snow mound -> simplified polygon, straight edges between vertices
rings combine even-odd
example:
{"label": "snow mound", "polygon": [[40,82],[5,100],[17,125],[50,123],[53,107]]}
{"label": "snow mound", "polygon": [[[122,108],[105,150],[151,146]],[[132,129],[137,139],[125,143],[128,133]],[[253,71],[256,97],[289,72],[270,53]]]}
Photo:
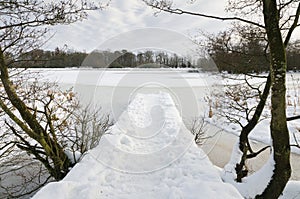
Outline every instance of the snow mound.
{"label": "snow mound", "polygon": [[54,198],[75,199],[96,198],[125,199],[129,198],[134,199],[154,199],[158,198],[179,199],[219,198],[226,199],[242,198],[238,191],[231,185],[222,181],[219,172],[211,163],[204,152],[194,144],[192,135],[186,128],[182,121],[179,113],[171,97],[168,93],[160,92],[151,94],[137,94],[128,105],[127,109],[121,115],[116,123],[110,130],[101,140],[99,145],[88,153],[69,173],[62,181],[58,182],[50,183],[39,191],[33,198],[36,199],[50,199]]}

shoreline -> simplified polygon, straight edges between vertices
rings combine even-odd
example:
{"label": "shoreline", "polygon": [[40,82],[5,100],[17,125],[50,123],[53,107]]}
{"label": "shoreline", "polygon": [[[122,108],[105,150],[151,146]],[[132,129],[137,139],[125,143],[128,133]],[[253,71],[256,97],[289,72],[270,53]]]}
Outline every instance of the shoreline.
{"label": "shoreline", "polygon": [[[238,138],[239,137],[231,133],[226,132],[219,128],[210,124],[209,123],[209,128],[207,136],[211,136],[215,134],[216,135],[212,137],[207,139],[206,138],[203,144],[199,146],[207,155],[211,162],[216,166],[222,168],[227,164],[230,159],[233,147],[237,141]],[[257,157],[247,161],[247,165],[249,170],[250,175],[261,168],[267,161],[269,157],[270,150],[266,150],[257,156]],[[290,158],[291,162],[292,172],[290,180],[295,180],[300,181],[300,164],[299,166],[300,159],[300,155],[291,152]],[[250,139],[251,147],[256,151],[266,146],[265,144],[260,142],[256,141]]]}

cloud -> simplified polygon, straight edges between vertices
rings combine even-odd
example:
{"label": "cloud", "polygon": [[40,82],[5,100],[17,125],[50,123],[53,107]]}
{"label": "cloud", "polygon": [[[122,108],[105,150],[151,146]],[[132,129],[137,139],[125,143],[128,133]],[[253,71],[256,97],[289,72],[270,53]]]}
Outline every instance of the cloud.
{"label": "cloud", "polygon": [[[55,33],[54,37],[48,42],[45,48],[52,49],[56,47],[61,47],[66,44],[71,48],[78,50],[85,50],[88,52],[92,51],[105,41],[110,38],[124,32],[140,28],[151,27],[165,28],[186,34],[199,29],[202,29],[208,32],[215,32],[219,31],[225,27],[226,23],[219,22],[208,19],[193,16],[183,15],[177,15],[166,13],[161,13],[155,17],[153,9],[147,6],[140,0],[112,0],[111,4],[105,10],[99,11],[90,11],[88,18],[89,19],[69,25],[64,25],[58,26],[53,29]],[[189,1],[174,0],[174,6],[197,12],[204,12],[210,14],[224,15],[225,0],[213,1],[207,1],[201,0],[197,1],[193,4],[187,3]]]}

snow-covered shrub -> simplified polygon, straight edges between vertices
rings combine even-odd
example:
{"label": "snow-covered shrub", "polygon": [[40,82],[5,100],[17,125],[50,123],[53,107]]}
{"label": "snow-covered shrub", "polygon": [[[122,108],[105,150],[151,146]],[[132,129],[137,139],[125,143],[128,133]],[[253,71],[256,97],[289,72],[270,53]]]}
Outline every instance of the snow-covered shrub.
{"label": "snow-covered shrub", "polygon": [[201,145],[206,138],[205,133],[207,125],[207,123],[205,121],[204,117],[200,117],[198,118],[194,118],[188,127],[188,128],[193,135],[195,136],[194,139],[196,144]]}

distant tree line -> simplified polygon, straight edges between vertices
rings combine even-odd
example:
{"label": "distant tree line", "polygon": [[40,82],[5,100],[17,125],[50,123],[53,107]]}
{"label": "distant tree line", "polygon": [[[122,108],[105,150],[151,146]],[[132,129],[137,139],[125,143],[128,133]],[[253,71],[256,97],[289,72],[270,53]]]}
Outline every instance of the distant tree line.
{"label": "distant tree line", "polygon": [[[243,36],[239,42],[233,43],[233,36],[227,32],[220,32],[217,36],[209,38],[209,42],[206,46],[208,53],[209,51],[210,58],[201,57],[196,60],[186,57],[180,56],[175,53],[169,53],[161,51],[153,51],[149,50],[135,53],[126,50],[116,51],[95,51],[89,54],[84,52],[80,52],[57,48],[53,51],[38,49],[23,54],[14,60],[13,67],[42,68],[56,68],[79,67],[125,68],[144,67],[159,67],[182,68],[200,68],[206,71],[211,69],[217,66],[219,71],[226,71],[230,73],[244,73],[255,72],[257,73],[269,71],[269,66],[268,53],[265,49],[266,45],[263,36],[255,32]],[[300,71],[300,40],[291,42],[287,48],[287,69],[290,71]]]}
{"label": "distant tree line", "polygon": [[80,66],[83,61],[86,57],[87,53],[83,52],[79,52],[62,49],[57,48],[53,51],[38,49],[36,49],[26,53],[21,54],[19,57],[14,59],[14,62],[13,67],[17,67],[36,68],[59,68],[72,67],[76,67]]}
{"label": "distant tree line", "polygon": [[114,68],[137,67],[167,67],[178,68],[195,67],[199,61],[193,61],[188,58],[180,56],[175,53],[158,52],[149,50],[142,52],[134,53],[126,50],[116,51],[95,51],[89,54],[83,52],[79,52],[67,50],[57,48],[53,51],[39,49],[28,52],[23,54],[14,60],[16,62],[12,65],[15,67],[40,68],[55,68],[78,67],[103,67]]}
{"label": "distant tree line", "polygon": [[148,50],[143,52],[134,53],[126,50],[116,51],[112,52],[108,51],[98,51],[92,53],[94,58],[94,63],[89,62],[87,65],[96,66],[107,66],[111,68],[134,67],[170,67],[175,68],[179,67],[184,68],[189,67],[195,67],[195,62],[192,66],[192,60],[178,55],[175,53],[169,53],[160,51],[160,52]]}

